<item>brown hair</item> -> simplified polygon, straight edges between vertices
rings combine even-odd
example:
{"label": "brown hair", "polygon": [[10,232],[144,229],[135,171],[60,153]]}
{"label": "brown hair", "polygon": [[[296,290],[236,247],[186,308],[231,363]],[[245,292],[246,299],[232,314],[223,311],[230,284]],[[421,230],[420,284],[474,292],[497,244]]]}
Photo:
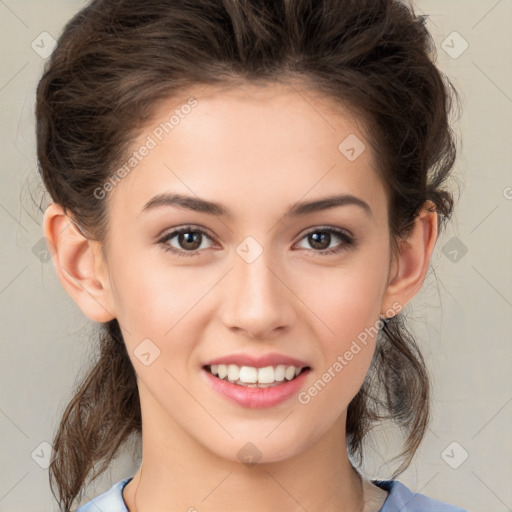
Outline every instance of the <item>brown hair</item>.
{"label": "brown hair", "polygon": [[[416,16],[413,6],[392,0],[93,0],[68,22],[38,84],[36,106],[38,166],[47,191],[91,239],[105,241],[108,234],[108,203],[93,192],[103,185],[126,158],[132,143],[149,121],[161,102],[195,84],[235,84],[239,81],[268,83],[297,79],[332,98],[364,120],[372,148],[378,156],[379,171],[389,195],[389,226],[393,241],[406,236],[422,206],[431,199],[439,215],[439,228],[452,214],[454,200],[444,186],[455,160],[456,148],[448,117],[457,91],[435,64],[436,50],[424,16]],[[50,470],[50,487],[56,482],[61,510],[68,511],[94,468],[91,482],[105,470],[129,435],[141,433],[141,414],[135,371],[128,356],[116,318],[101,325],[98,360],[77,389],[63,416],[54,441]],[[363,437],[377,424],[386,418],[397,423],[406,437],[400,457],[407,458],[393,477],[407,468],[422,439],[430,419],[430,384],[426,366],[412,334],[407,330],[402,312],[386,321],[379,334],[374,357],[365,382],[347,409],[347,452],[361,461]],[[97,473],[95,466],[104,461]]]}

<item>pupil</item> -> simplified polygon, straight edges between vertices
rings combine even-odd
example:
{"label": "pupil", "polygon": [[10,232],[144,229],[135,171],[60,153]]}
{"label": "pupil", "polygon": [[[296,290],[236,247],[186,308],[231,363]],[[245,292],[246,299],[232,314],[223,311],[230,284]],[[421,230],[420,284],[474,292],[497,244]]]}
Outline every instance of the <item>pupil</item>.
{"label": "pupil", "polygon": [[[199,233],[195,233],[191,234],[191,232],[187,232],[189,233],[181,233],[180,238],[180,243],[184,241],[185,245],[185,247],[190,249],[194,249],[196,248],[200,246],[200,243],[198,244]],[[196,247],[195,246],[191,247],[187,246],[187,244],[190,244],[194,245],[194,243],[198,246]]]}
{"label": "pupil", "polygon": [[[313,233],[313,234],[309,236],[312,237],[312,246],[321,249],[325,249],[326,247],[322,247],[321,245],[322,245],[320,242],[320,247],[316,246],[315,245],[315,244],[319,244],[318,239],[324,237],[322,238],[330,237],[330,234],[326,233],[321,234]],[[327,243],[327,246],[328,248],[329,243]]]}

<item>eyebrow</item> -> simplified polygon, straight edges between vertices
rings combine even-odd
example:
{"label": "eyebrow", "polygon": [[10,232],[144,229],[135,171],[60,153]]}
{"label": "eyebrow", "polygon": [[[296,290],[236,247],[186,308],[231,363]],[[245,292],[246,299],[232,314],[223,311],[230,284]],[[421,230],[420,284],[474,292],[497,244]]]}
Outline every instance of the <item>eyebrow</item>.
{"label": "eyebrow", "polygon": [[[142,213],[161,206],[168,206],[182,208],[198,212],[216,216],[223,216],[229,218],[233,218],[232,213],[224,206],[219,203],[191,196],[187,196],[182,194],[164,193],[155,196],[143,206]],[[324,197],[310,201],[302,202],[297,203],[291,206],[285,214],[284,218],[296,217],[341,206],[350,205],[355,205],[361,207],[369,217],[373,216],[372,211],[368,203],[357,197],[350,194],[338,194]]]}

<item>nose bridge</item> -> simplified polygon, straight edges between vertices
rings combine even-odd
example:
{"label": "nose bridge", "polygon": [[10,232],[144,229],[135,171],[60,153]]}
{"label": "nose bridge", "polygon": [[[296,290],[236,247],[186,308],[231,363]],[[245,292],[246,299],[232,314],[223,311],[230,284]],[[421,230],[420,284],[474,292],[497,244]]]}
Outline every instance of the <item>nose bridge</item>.
{"label": "nose bridge", "polygon": [[224,297],[223,320],[226,327],[233,329],[243,330],[249,337],[271,337],[273,331],[290,324],[291,316],[290,293],[278,277],[279,269],[272,257],[272,250],[265,250],[252,239],[243,241],[237,249],[232,270],[228,277],[228,288]]}

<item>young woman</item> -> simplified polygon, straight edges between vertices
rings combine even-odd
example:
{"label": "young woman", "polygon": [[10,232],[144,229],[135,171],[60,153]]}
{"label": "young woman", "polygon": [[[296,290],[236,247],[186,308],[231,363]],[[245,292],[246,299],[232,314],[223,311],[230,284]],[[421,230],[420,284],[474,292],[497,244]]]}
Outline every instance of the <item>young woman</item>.
{"label": "young woman", "polygon": [[[461,509],[413,492],[395,478],[409,465],[429,422],[429,378],[424,362],[402,312],[422,286],[440,229],[452,213],[454,200],[444,186],[457,154],[448,121],[454,89],[433,63],[434,46],[423,17],[416,16],[412,7],[394,0],[94,0],[67,24],[37,89],[37,136],[40,170],[52,202],[45,211],[44,228],[59,280],[87,317],[101,326],[98,358],[67,407],[54,440],[49,482],[63,512],[82,496],[86,484],[104,471],[133,433],[142,437],[142,461],[136,474],[79,508],[79,512],[270,511],[346,512],[457,511]],[[370,480],[360,470],[366,433],[387,418],[396,422],[404,433],[403,462],[391,480]]]}

